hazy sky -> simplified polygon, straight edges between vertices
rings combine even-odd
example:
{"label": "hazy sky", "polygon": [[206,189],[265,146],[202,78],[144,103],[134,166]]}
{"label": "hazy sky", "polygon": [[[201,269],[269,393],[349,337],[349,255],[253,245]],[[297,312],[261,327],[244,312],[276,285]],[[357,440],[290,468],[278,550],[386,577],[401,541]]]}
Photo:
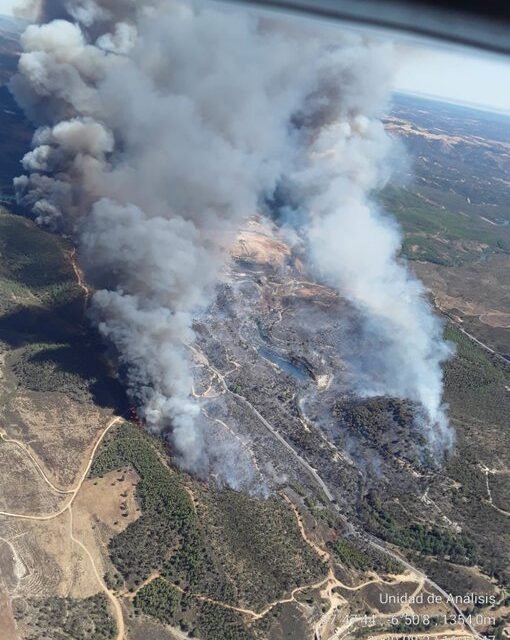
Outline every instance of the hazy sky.
{"label": "hazy sky", "polygon": [[397,88],[412,92],[419,92],[494,108],[499,110],[510,111],[510,58],[470,50],[445,48],[443,45],[420,47],[407,46],[400,48],[399,65],[396,81]]}
{"label": "hazy sky", "polygon": [[14,7],[19,4],[19,0],[0,0],[0,14],[6,15],[10,15],[11,14]]}
{"label": "hazy sky", "polygon": [[[396,88],[407,91],[423,93],[458,101],[487,106],[500,110],[510,111],[510,58],[459,49],[453,50],[440,45],[411,46],[409,42],[404,45],[399,45],[399,68],[396,78]],[[11,14],[13,8],[21,0],[0,0],[0,14]]]}

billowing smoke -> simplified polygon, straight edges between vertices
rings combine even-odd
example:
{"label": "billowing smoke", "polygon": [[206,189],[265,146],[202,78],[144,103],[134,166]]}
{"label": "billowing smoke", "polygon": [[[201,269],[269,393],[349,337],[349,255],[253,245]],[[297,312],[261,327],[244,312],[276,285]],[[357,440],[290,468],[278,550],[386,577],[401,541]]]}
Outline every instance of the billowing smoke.
{"label": "billowing smoke", "polygon": [[113,343],[128,371],[128,386],[148,427],[154,430],[171,429],[174,444],[184,466],[193,470],[205,466],[207,454],[199,408],[191,396],[192,378],[188,345],[193,342],[192,319],[209,303],[233,238],[245,220],[284,182],[306,215],[306,228],[300,228],[317,270],[364,312],[368,329],[379,336],[384,367],[372,392],[412,398],[424,406],[432,439],[448,441],[446,421],[441,408],[441,363],[448,353],[419,285],[398,261],[399,233],[370,205],[369,192],[384,182],[390,146],[377,117],[384,106],[390,73],[391,48],[356,35],[237,10],[168,0],[53,0],[36,4],[40,22],[28,27],[22,38],[23,53],[11,88],[20,104],[38,126],[33,149],[22,161],[28,175],[15,180],[21,202],[32,209],[40,224],[75,235],[81,260],[91,277],[103,287],[93,296],[92,315],[101,333]]}
{"label": "billowing smoke", "polygon": [[[385,184],[390,174],[388,167],[395,164],[382,123],[373,117],[374,93],[380,84],[381,65],[373,67],[373,52],[366,48],[346,63],[343,58],[324,72],[325,86],[333,89],[321,96],[320,109],[316,106],[317,96],[307,100],[301,118],[300,134],[302,141],[296,157],[294,170],[287,175],[287,190],[299,205],[296,218],[305,229],[304,239],[315,267],[322,279],[340,290],[362,313],[365,353],[353,363],[354,383],[358,391],[367,396],[388,395],[413,400],[421,406],[423,414],[419,418],[432,448],[439,452],[451,450],[453,437],[442,401],[443,384],[442,365],[452,354],[452,347],[442,339],[443,325],[432,312],[426,300],[424,287],[410,272],[399,257],[402,239],[399,227],[380,211],[370,195]],[[338,67],[348,76],[357,78],[355,92],[350,83],[340,83],[340,89],[347,84],[351,92],[339,98],[337,81]]]}

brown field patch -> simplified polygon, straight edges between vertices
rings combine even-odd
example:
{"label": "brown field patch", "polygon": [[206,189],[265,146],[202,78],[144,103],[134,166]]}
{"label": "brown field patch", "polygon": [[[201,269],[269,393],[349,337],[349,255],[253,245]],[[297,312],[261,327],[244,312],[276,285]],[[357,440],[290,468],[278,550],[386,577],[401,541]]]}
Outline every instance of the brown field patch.
{"label": "brown field patch", "polygon": [[368,584],[360,590],[360,595],[370,608],[381,613],[393,613],[401,610],[405,606],[405,603],[384,603],[386,595],[401,597],[405,595],[410,596],[418,589],[419,585],[417,582],[409,582],[405,581],[394,585],[390,585],[378,583],[374,583]]}
{"label": "brown field patch", "polygon": [[26,452],[21,449],[17,445],[0,441],[0,511],[30,515],[35,514],[39,515],[49,514],[58,510],[65,497],[54,492],[44,480],[35,465]]}
{"label": "brown field patch", "polygon": [[438,307],[442,310],[464,321],[466,329],[483,342],[487,342],[492,348],[501,353],[510,353],[510,292],[510,282],[508,278],[510,267],[510,255],[492,255],[484,262],[478,262],[447,268],[429,263],[411,263],[412,268],[432,293]]}
{"label": "brown field patch", "polygon": [[481,322],[493,327],[510,328],[510,313],[494,312],[488,312],[490,313],[481,314],[479,318]]}
{"label": "brown field patch", "polygon": [[98,477],[89,479],[84,482],[73,506],[75,525],[75,530],[83,525],[83,519],[88,519],[91,525],[103,524],[102,530],[108,532],[108,539],[119,533],[140,516],[135,496],[135,490],[139,477],[132,468],[107,473],[102,478]]}
{"label": "brown field patch", "polygon": [[92,405],[86,405],[72,400],[63,393],[54,393],[26,392],[15,396],[0,408],[0,423],[10,439],[19,439],[32,450],[52,481],[61,489],[68,489],[73,487],[80,475],[85,469],[93,446],[111,414]]}
{"label": "brown field patch", "polygon": [[10,518],[0,518],[0,536],[8,540],[16,555],[16,596],[22,598],[59,596],[84,597],[97,593],[99,588],[93,572],[82,552],[70,539],[70,517],[68,509],[63,514],[54,519],[47,521],[14,520]]}
{"label": "brown field patch", "polygon": [[[98,574],[102,579],[105,574],[112,572],[113,568],[109,559],[107,545],[112,536],[119,533],[140,516],[135,497],[135,490],[138,479],[137,473],[130,469],[123,469],[119,471],[110,472],[101,478],[88,479],[84,483],[73,505],[73,537],[86,547],[91,556]],[[75,543],[75,550],[81,561],[85,563],[88,575],[92,576],[93,569],[90,559],[79,545]],[[91,595],[99,590],[100,586],[96,576],[94,583],[94,591],[86,595]]]}
{"label": "brown field patch", "polygon": [[12,612],[10,599],[7,594],[2,588],[0,583],[0,637],[4,640],[19,640],[19,636],[16,629],[16,624]]}

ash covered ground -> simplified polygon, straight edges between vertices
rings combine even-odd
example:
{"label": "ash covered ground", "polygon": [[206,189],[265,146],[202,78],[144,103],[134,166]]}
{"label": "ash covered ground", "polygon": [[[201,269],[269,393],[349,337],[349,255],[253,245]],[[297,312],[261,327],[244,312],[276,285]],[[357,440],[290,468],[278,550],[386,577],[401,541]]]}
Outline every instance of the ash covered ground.
{"label": "ash covered ground", "polygon": [[194,326],[197,336],[195,348],[195,394],[201,398],[202,419],[208,420],[207,438],[211,440],[208,450],[226,453],[227,462],[224,480],[232,485],[258,493],[273,490],[283,485],[294,484],[325,492],[313,471],[320,475],[331,495],[345,513],[354,513],[372,485],[398,486],[400,492],[414,490],[420,477],[431,472],[434,461],[416,424],[413,406],[407,401],[385,397],[362,397],[356,388],[358,384],[351,362],[370,362],[372,345],[365,342],[360,331],[361,322],[357,311],[333,290],[314,280],[275,229],[254,217],[236,242],[228,272],[213,304]]}

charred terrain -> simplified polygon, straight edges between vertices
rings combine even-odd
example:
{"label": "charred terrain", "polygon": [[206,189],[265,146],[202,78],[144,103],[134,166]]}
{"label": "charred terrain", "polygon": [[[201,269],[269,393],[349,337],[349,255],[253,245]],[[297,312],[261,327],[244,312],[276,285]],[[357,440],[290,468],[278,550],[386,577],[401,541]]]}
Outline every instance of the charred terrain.
{"label": "charred terrain", "polygon": [[[213,305],[194,322],[196,342],[188,347],[204,431],[227,462],[223,478],[193,476],[179,470],[166,439],[147,434],[128,405],[109,350],[90,327],[86,312],[91,291],[77,264],[74,249],[66,239],[46,232],[8,205],[0,214],[0,637],[4,640],[54,640],[151,639],[254,640],[434,637],[503,637],[509,624],[510,536],[510,459],[509,292],[507,279],[510,243],[508,193],[510,119],[408,97],[398,97],[385,125],[408,146],[417,178],[404,187],[392,185],[378,196],[400,221],[405,234],[404,253],[429,289],[438,313],[444,313],[446,336],[458,349],[445,368],[446,398],[456,435],[455,451],[448,458],[428,445],[416,424],[417,408],[411,403],[391,397],[364,397],[353,392],[352,366],[376,357],[363,341],[358,312],[332,289],[315,280],[275,225],[255,215],[239,235]],[[0,88],[2,144],[8,146],[0,163],[2,194],[8,201],[10,182],[32,133],[4,90]],[[2,72],[8,76],[16,41],[9,34],[2,36]],[[450,603],[449,596],[482,595],[487,601]],[[386,601],[390,595],[402,598],[396,605]]]}

